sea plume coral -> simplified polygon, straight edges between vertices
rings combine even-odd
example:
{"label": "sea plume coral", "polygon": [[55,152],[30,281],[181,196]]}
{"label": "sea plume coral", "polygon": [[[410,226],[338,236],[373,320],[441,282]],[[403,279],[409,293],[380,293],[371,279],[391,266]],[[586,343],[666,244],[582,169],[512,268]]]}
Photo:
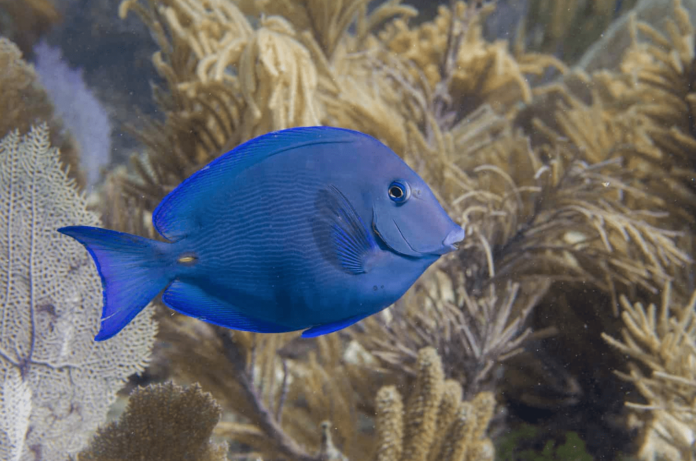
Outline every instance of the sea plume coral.
{"label": "sea plume coral", "polygon": [[[97,217],[86,209],[85,198],[77,193],[74,183],[61,168],[58,151],[50,146],[48,128],[41,124],[23,136],[11,131],[0,143],[0,250],[5,256],[0,259],[0,362],[2,431],[2,452],[10,452],[15,459],[31,459],[34,455],[47,459],[64,459],[81,448],[90,433],[104,418],[110,404],[127,377],[142,370],[148,359],[156,328],[149,313],[138,318],[114,341],[95,343],[93,338],[98,329],[101,300],[101,282],[89,256],[81,246],[57,233],[56,228],[72,224],[99,225]],[[11,428],[5,426],[14,420]]]}
{"label": "sea plume coral", "polygon": [[[148,155],[134,159],[138,180],[125,182],[125,190],[133,195],[144,195],[150,202],[147,207],[153,208],[164,194],[205,163],[240,143],[268,131],[303,125],[338,124],[339,107],[352,107],[356,115],[369,116],[363,127],[367,133],[376,134],[370,124],[386,127],[391,125],[368,108],[381,103],[381,98],[363,97],[362,93],[370,88],[357,77],[369,75],[373,66],[369,56],[360,57],[361,45],[347,32],[336,36],[330,22],[339,21],[344,32],[354,21],[364,35],[392,15],[413,14],[412,10],[392,2],[368,16],[364,15],[364,1],[347,2],[342,6],[335,2],[320,1],[306,7],[297,2],[261,2],[250,9],[270,14],[259,17],[256,28],[232,1],[199,3],[181,0],[163,2],[127,0],[121,3],[120,14],[123,18],[130,10],[138,14],[153,32],[161,49],[153,58],[155,66],[166,82],[166,90],[155,90],[156,101],[168,116],[163,124],[157,123],[140,135],[149,149]],[[383,104],[381,115],[400,117],[399,112]],[[284,18],[273,14],[284,5],[290,8]],[[405,134],[396,132],[397,146],[405,143]],[[313,16],[326,7],[327,15]],[[360,117],[355,116],[355,126],[343,125],[358,128]],[[399,94],[394,94],[390,101],[400,101]]]}
{"label": "sea plume coral", "polygon": [[693,444],[696,439],[696,417],[693,406],[696,396],[695,380],[696,374],[696,292],[688,301],[673,292],[671,284],[667,284],[662,290],[662,300],[659,307],[652,303],[646,307],[640,302],[632,303],[625,297],[621,297],[622,317],[625,327],[620,341],[604,333],[603,338],[611,345],[634,360],[629,363],[629,373],[616,371],[622,378],[635,384],[647,404],[630,401],[625,404],[632,410],[648,415],[642,429],[643,441],[639,454],[642,459],[691,459],[693,451]]}

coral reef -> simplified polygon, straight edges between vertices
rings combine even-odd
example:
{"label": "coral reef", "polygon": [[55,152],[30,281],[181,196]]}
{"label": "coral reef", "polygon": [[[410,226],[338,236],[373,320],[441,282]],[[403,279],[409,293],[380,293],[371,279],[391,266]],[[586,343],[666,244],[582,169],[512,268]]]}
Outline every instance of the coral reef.
{"label": "coral reef", "polygon": [[227,446],[217,445],[210,441],[213,429],[220,419],[221,409],[209,394],[204,394],[198,385],[185,389],[172,383],[164,383],[137,389],[130,396],[127,408],[118,420],[99,429],[90,446],[79,454],[79,461],[106,461],[115,459],[130,460],[159,460],[176,461],[180,460],[213,461],[223,461],[227,459]]}
{"label": "coral reef", "polygon": [[[629,14],[624,14],[618,19],[602,34],[602,38],[593,43],[578,62],[578,67],[586,71],[595,72],[601,70],[616,70],[620,62],[617,58],[623,56],[633,42],[632,25],[636,19],[647,24],[664,34],[667,29],[667,24],[674,20],[675,10],[671,1],[659,2],[651,0],[639,0]],[[693,16],[696,12],[696,0],[684,0],[680,4]]]}
{"label": "coral reef", "polygon": [[[469,236],[462,251],[433,268],[393,309],[365,321],[349,331],[354,357],[305,353],[291,360],[282,357],[282,350],[306,347],[291,336],[272,341],[245,334],[234,336],[235,370],[246,370],[224,381],[205,370],[230,367],[225,333],[182,320],[162,322],[174,373],[189,381],[200,381],[233,413],[251,419],[251,425],[221,424],[220,432],[265,456],[307,459],[324,451],[321,421],[332,420],[331,441],[350,459],[365,459],[355,438],[355,409],[372,411],[375,383],[401,383],[416,380],[418,350],[435,345],[442,356],[444,375],[460,384],[465,401],[498,386],[500,365],[515,355],[530,369],[548,369],[547,359],[531,352],[520,355],[525,340],[541,342],[553,336],[572,342],[578,333],[537,319],[532,309],[571,297],[563,312],[579,322],[591,320],[571,290],[594,290],[603,301],[598,323],[609,333],[616,332],[619,293],[638,292],[649,299],[692,259],[681,245],[685,229],[676,224],[693,204],[690,190],[669,185],[691,165],[671,166],[662,151],[675,136],[674,130],[662,134],[663,146],[656,146],[658,132],[644,130],[653,115],[643,88],[632,89],[630,60],[640,64],[638,48],[628,54],[620,74],[573,74],[553,56],[525,52],[518,44],[513,54],[505,41],[489,43],[482,38],[483,20],[493,7],[461,2],[439,8],[437,18],[414,27],[408,23],[414,10],[390,1],[369,12],[364,2],[207,2],[126,0],[121,5],[121,17],[134,10],[151,29],[161,49],[152,60],[167,84],[154,95],[167,118],[141,133],[149,151],[134,158],[133,175],[112,175],[114,202],[131,201],[146,216],[169,190],[202,164],[246,139],[269,130],[316,123],[350,127],[375,135],[398,151],[431,185],[450,213],[466,225]],[[564,374],[560,394],[569,406],[584,394],[579,381]],[[561,82],[534,88],[551,72],[566,74]],[[543,402],[526,389],[527,402]],[[148,233],[137,218],[131,224]],[[670,60],[658,55],[655,66]]]}
{"label": "coral reef", "polygon": [[341,363],[342,345],[338,337],[320,338],[319,356],[300,362],[284,355],[282,351],[297,334],[263,335],[235,332],[232,336],[228,330],[181,318],[161,321],[162,340],[168,344],[167,356],[176,366],[172,372],[179,380],[199,382],[217,396],[222,407],[238,416],[234,420],[220,422],[215,433],[250,448],[248,455],[285,459],[318,460],[335,449],[334,442],[350,450],[351,459],[366,459],[371,443],[357,431],[356,403],[353,389]]}
{"label": "coral reef", "polygon": [[50,146],[47,125],[39,125],[22,137],[17,131],[8,133],[0,142],[0,216],[0,305],[0,374],[3,378],[0,406],[2,436],[0,452],[9,453],[8,459],[63,459],[81,449],[91,431],[105,418],[107,410],[127,377],[145,368],[157,329],[151,319],[151,310],[134,321],[117,340],[98,344],[93,339],[98,329],[101,301],[101,282],[89,256],[80,245],[56,232],[59,227],[76,224],[99,225],[97,216],[86,210],[85,198],[77,193],[74,183],[61,168],[58,151]]}
{"label": "coral reef", "polygon": [[[643,458],[689,459],[696,429],[693,419],[693,227],[696,214],[693,110],[694,27],[684,3],[670,2],[670,15],[645,22],[648,1],[528,0],[523,26],[507,40],[486,40],[495,2],[467,1],[439,5],[432,20],[416,19],[417,10],[396,0],[375,3],[365,0],[123,0],[118,15],[140,18],[159,48],[151,60],[161,79],[153,82],[153,99],[162,118],[133,119],[130,129],[144,144],[144,151],[134,153],[131,165],[112,169],[91,199],[107,227],[153,237],[150,215],[163,196],[207,162],[244,141],[267,131],[302,125],[336,125],[375,135],[402,156],[429,184],[450,215],[467,228],[467,237],[459,252],[439,260],[395,306],[340,333],[307,341],[296,334],[260,335],[226,330],[158,309],[160,330],[154,353],[157,371],[141,380],[172,379],[181,385],[199,383],[218,402],[218,409],[194,387],[184,391],[172,384],[135,392],[121,422],[107,426],[84,457],[103,459],[126,444],[138,450],[142,443],[125,438],[124,428],[147,424],[155,434],[177,434],[182,423],[160,400],[173,401],[202,427],[193,447],[214,459],[225,451],[209,443],[211,430],[237,459],[432,461],[492,459],[501,433],[526,434],[520,448],[498,452],[520,457],[615,457],[632,449]],[[24,435],[41,436],[33,427],[38,391],[26,378],[12,344],[0,343],[4,366],[0,380],[0,455],[17,459]],[[2,135],[52,117],[52,109],[33,72],[9,41],[0,40],[0,60],[9,77],[0,77],[0,104],[7,108]],[[49,292],[71,291],[61,299],[74,304],[77,294],[94,305],[82,320],[96,321],[98,280],[88,294],[75,286],[87,272],[86,255],[61,246],[60,268]],[[586,54],[582,69],[570,67],[613,19],[636,3],[637,11],[621,18],[620,53]],[[90,384],[99,395],[81,407],[101,413],[67,439],[73,453],[101,417],[117,385],[106,390]],[[30,165],[34,157],[25,152],[7,165]],[[140,344],[150,345],[153,325],[146,321]],[[150,416],[136,413],[140,404],[157,406]],[[179,446],[167,435],[153,435],[162,445]],[[21,145],[16,135],[10,134],[3,145]],[[54,235],[50,249],[67,244]],[[126,456],[161,456],[144,451]]]}

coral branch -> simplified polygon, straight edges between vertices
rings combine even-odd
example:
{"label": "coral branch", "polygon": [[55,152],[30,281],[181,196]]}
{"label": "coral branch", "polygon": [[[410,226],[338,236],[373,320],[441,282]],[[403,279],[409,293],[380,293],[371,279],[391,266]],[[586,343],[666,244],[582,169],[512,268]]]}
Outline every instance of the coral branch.
{"label": "coral branch", "polygon": [[290,438],[285,433],[282,428],[269,409],[265,406],[257,392],[249,374],[246,369],[246,361],[241,352],[240,348],[231,340],[229,331],[220,329],[217,331],[218,337],[222,342],[227,358],[233,370],[241,390],[240,396],[248,401],[256,416],[256,423],[262,431],[275,446],[276,450],[283,455],[299,461],[320,461],[322,457],[309,455]]}

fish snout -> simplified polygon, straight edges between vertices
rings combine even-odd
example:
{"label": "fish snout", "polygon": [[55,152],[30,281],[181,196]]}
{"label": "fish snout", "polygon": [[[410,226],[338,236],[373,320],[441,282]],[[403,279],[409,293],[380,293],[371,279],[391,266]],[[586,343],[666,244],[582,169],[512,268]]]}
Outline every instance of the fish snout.
{"label": "fish snout", "polygon": [[451,231],[443,241],[443,245],[447,252],[456,250],[459,248],[459,244],[464,240],[466,234],[464,229],[458,226]]}

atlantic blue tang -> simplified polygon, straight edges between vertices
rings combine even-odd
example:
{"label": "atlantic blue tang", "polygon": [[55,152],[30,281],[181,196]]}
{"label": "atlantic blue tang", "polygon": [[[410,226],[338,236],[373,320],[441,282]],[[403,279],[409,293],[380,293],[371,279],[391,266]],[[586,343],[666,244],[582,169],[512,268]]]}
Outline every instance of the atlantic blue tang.
{"label": "atlantic blue tang", "polygon": [[389,306],[399,299],[427,268],[442,255],[456,249],[465,231],[447,215],[426,183],[401,158],[375,138],[359,132],[331,127],[300,127],[264,134],[235,148],[192,175],[162,200],[153,215],[153,226],[168,242],[161,242],[101,228],[74,226],[57,229],[85,245],[96,265],[103,284],[103,312],[97,342],[115,336],[161,291],[163,302],[174,311],[235,330],[271,333],[304,330],[303,337],[312,337],[340,330]]}

